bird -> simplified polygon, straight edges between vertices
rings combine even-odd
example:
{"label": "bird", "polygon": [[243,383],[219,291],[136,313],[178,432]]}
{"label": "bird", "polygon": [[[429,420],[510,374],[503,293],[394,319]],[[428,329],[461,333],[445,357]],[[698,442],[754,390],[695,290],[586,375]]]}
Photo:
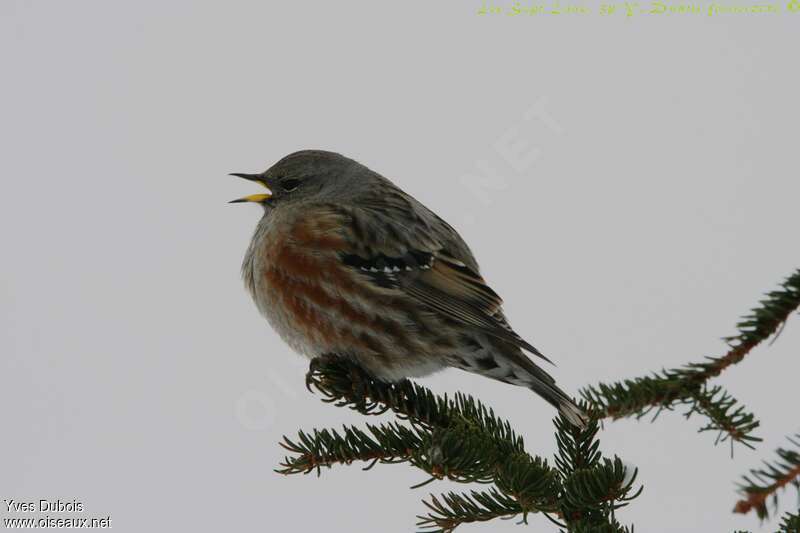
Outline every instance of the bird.
{"label": "bird", "polygon": [[385,177],[354,160],[332,151],[300,150],[284,157],[263,172],[229,174],[264,186],[268,192],[246,196],[230,203],[255,203],[263,207],[263,215],[257,225],[241,266],[242,278],[259,311],[289,348],[310,359],[332,354],[348,358],[373,377],[388,382],[429,375],[450,366],[531,390],[555,407],[573,426],[585,427],[589,417],[526,352],[550,363],[549,359],[512,329],[502,310],[503,299],[485,282],[472,251],[452,226]]}

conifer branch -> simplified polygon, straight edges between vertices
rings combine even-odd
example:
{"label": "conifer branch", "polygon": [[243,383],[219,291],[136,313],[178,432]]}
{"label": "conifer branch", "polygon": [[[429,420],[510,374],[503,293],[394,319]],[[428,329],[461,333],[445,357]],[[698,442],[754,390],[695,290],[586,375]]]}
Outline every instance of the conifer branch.
{"label": "conifer branch", "polygon": [[709,417],[711,422],[700,431],[717,430],[728,435],[717,441],[729,439],[750,446],[750,442],[761,440],[751,434],[760,425],[753,415],[744,411],[728,393],[718,387],[707,388],[706,382],[730,366],[739,362],[756,346],[778,332],[790,315],[800,307],[800,268],[780,285],[780,290],[770,291],[758,305],[737,324],[737,334],[724,339],[730,348],[722,357],[710,357],[702,363],[691,363],[679,368],[654,373],[650,376],[639,377],[610,384],[602,383],[582,389],[581,394],[589,403],[593,417],[616,419],[633,416],[639,418],[646,415],[656,408],[656,416],[663,410],[670,410],[679,405],[690,406],[687,415],[697,412]]}
{"label": "conifer branch", "polygon": [[466,395],[458,393],[451,399],[447,395],[437,396],[427,389],[408,380],[393,382],[384,382],[373,378],[349,359],[329,355],[314,359],[311,363],[306,379],[307,387],[313,392],[312,387],[322,393],[325,401],[348,407],[366,415],[379,415],[391,410],[402,420],[408,420],[413,424],[428,429],[448,427],[454,422],[459,422],[484,432],[488,436],[507,446],[509,451],[523,451],[524,445],[523,440],[512,429],[509,423],[496,417],[492,411],[479,402]]}
{"label": "conifer branch", "polygon": [[414,465],[421,466],[435,477],[467,482],[476,481],[488,482],[493,479],[498,461],[523,455],[532,466],[541,462],[527,455],[522,438],[515,433],[508,422],[500,419],[480,402],[460,393],[451,398],[446,395],[438,397],[427,389],[407,380],[390,383],[374,379],[348,359],[330,356],[313,360],[307,378],[307,385],[321,392],[327,402],[349,407],[367,415],[372,415],[392,411],[402,420],[410,421],[413,431],[406,428],[405,437],[398,436],[397,442],[409,451],[409,459],[414,458],[414,450],[418,451]]}
{"label": "conifer branch", "polygon": [[778,491],[788,485],[793,485],[800,491],[800,434],[796,434],[794,439],[787,438],[796,448],[792,450],[781,448],[777,449],[778,460],[771,463],[765,462],[764,468],[752,469],[749,475],[743,476],[744,483],[740,485],[739,492],[745,497],[736,503],[734,512],[744,514],[754,509],[760,519],[766,519],[769,514],[767,504],[770,499],[777,505]]}
{"label": "conifer branch", "polygon": [[[560,416],[556,421],[558,449],[556,477],[549,479],[545,476],[530,476],[527,469],[513,462],[504,465],[504,472],[495,480],[496,487],[488,491],[465,494],[448,493],[424,503],[431,511],[419,519],[418,525],[440,532],[449,532],[460,524],[522,515],[522,521],[527,524],[527,514],[539,510],[558,526],[569,531],[592,531],[627,532],[628,528],[622,526],[613,515],[616,510],[626,505],[640,494],[642,489],[632,491],[637,473],[628,471],[619,458],[607,459],[599,452],[599,442],[595,439],[598,428],[596,422],[582,430],[571,425]],[[564,523],[559,522],[552,514]]]}
{"label": "conifer branch", "polygon": [[555,469],[545,460],[526,453],[522,439],[511,428],[509,423],[496,417],[492,410],[467,395],[437,397],[426,389],[407,380],[391,383],[376,380],[346,358],[327,356],[313,361],[307,377],[307,387],[321,391],[325,400],[341,407],[347,406],[369,416],[390,411],[410,426],[395,423],[367,426],[365,430],[349,426],[336,430],[314,430],[310,433],[301,431],[295,439],[284,438],[282,445],[289,453],[277,471],[286,474],[321,472],[321,468],[360,461],[369,462],[367,469],[378,463],[407,463],[426,472],[430,480],[445,479],[463,483],[488,483],[494,485],[487,490],[462,494],[450,493],[424,501],[430,513],[419,517],[421,528],[450,531],[460,524],[522,515],[524,521],[529,513],[542,513],[560,526],[572,531],[588,531],[590,526],[606,531],[628,531],[615,520],[614,512],[640,494],[632,490],[636,472],[630,473],[618,458],[603,458],[596,437],[598,426],[595,421],[583,429],[576,428],[562,418],[556,419],[556,434],[559,450]]}
{"label": "conifer branch", "polygon": [[800,533],[800,509],[795,513],[785,513],[782,518],[782,521],[780,525],[779,533]]}
{"label": "conifer branch", "polygon": [[459,494],[452,492],[437,497],[431,494],[430,501],[422,501],[430,511],[427,515],[419,515],[417,525],[426,530],[431,530],[435,533],[445,533],[453,531],[457,526],[467,523],[488,521],[496,518],[510,519],[524,512],[515,499],[500,493],[497,489],[493,488],[487,491],[472,491],[468,494]]}
{"label": "conifer branch", "polygon": [[[391,410],[401,419],[411,422],[411,429],[400,425],[368,426],[372,438],[356,428],[346,428],[343,436],[332,430],[315,431],[313,438],[301,431],[298,443],[284,437],[284,447],[297,455],[285,459],[280,473],[307,472],[311,469],[338,463],[347,464],[355,460],[377,460],[381,462],[408,462],[430,474],[433,479],[448,479],[459,482],[489,482],[501,480],[511,483],[520,476],[539,481],[555,477],[546,462],[525,453],[523,440],[511,428],[509,423],[496,417],[492,410],[468,396],[459,393],[452,398],[435,396],[428,390],[407,380],[389,383],[374,379],[358,366],[344,358],[328,356],[313,360],[307,378],[307,384],[323,393],[325,401],[352,408],[364,414],[379,414]],[[528,486],[541,487],[531,481]],[[512,474],[507,467],[513,465]]]}
{"label": "conifer branch", "polygon": [[728,367],[741,361],[753,348],[779,331],[791,314],[800,307],[800,268],[779,285],[781,289],[769,292],[749,314],[745,315],[737,325],[738,334],[723,339],[731,348],[724,356],[717,358],[711,358],[708,362],[692,365],[696,372],[696,379],[706,380],[717,376]]}
{"label": "conifer branch", "polygon": [[737,442],[753,449],[751,442],[761,442],[761,438],[753,436],[752,432],[761,424],[755,418],[753,414],[745,411],[743,406],[739,405],[737,400],[719,386],[709,388],[705,387],[697,394],[693,396],[686,402],[691,406],[689,411],[685,415],[687,419],[695,412],[704,415],[709,419],[709,423],[698,430],[698,432],[713,431],[717,432],[716,444],[728,440],[732,443]]}
{"label": "conifer branch", "polygon": [[643,487],[634,492],[632,488],[639,470],[629,471],[618,457],[611,459],[602,457],[596,435],[599,428],[596,420],[583,430],[569,424],[563,417],[556,418],[558,453],[555,460],[562,482],[560,514],[569,525],[571,531],[593,531],[597,528],[609,531],[626,531],[615,521],[614,512],[627,504],[641,493]]}
{"label": "conifer branch", "polygon": [[421,440],[415,432],[397,424],[379,426],[367,425],[368,433],[354,427],[344,427],[341,434],[335,430],[316,430],[310,435],[300,430],[296,443],[285,436],[284,441],[279,444],[295,456],[286,457],[278,472],[283,474],[308,473],[315,469],[319,475],[321,467],[329,467],[335,464],[350,464],[355,461],[371,461],[370,469],[375,462],[394,463],[412,460],[413,453],[421,448]]}

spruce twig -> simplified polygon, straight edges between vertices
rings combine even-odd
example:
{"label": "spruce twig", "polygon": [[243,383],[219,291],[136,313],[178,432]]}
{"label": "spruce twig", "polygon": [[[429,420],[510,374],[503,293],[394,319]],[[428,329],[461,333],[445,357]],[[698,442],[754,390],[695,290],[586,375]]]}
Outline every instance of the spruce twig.
{"label": "spruce twig", "polygon": [[457,526],[467,523],[483,522],[498,518],[503,519],[510,519],[520,514],[524,511],[514,499],[501,493],[497,489],[493,488],[487,491],[472,491],[468,494],[460,494],[452,492],[440,496],[430,495],[430,501],[423,501],[424,505],[431,511],[427,514],[418,516],[418,526],[433,533],[444,533],[453,531]]}
{"label": "spruce twig", "polygon": [[736,503],[734,512],[744,514],[755,510],[759,518],[764,519],[769,517],[768,500],[772,499],[773,505],[777,506],[778,491],[788,485],[793,485],[800,491],[800,434],[787,438],[796,449],[777,448],[776,453],[778,459],[772,463],[764,462],[764,468],[752,469],[748,475],[743,476],[744,483],[740,485],[739,492],[745,497]]}
{"label": "spruce twig", "polygon": [[780,330],[790,315],[800,307],[800,268],[781,284],[779,290],[769,292],[759,305],[741,319],[737,326],[738,334],[724,339],[730,349],[722,357],[709,357],[702,363],[690,363],[677,369],[663,370],[648,376],[630,379],[610,384],[602,383],[582,389],[581,394],[589,403],[593,417],[617,419],[633,416],[639,419],[656,409],[656,415],[665,410],[670,410],[679,405],[689,405],[688,413],[701,413],[710,418],[711,422],[701,430],[718,430],[728,435],[721,439],[746,444],[760,440],[752,435],[759,423],[752,414],[744,411],[729,394],[719,387],[707,387],[706,382],[731,366],[739,362],[758,345]]}
{"label": "spruce twig", "polygon": [[687,402],[691,407],[685,415],[687,419],[695,412],[706,416],[709,420],[708,424],[700,428],[698,432],[713,431],[717,432],[716,444],[729,440],[732,447],[735,441],[749,448],[755,449],[751,442],[759,442],[764,440],[751,434],[761,424],[755,418],[753,414],[745,411],[743,406],[739,405],[736,399],[719,386],[709,388],[705,387],[697,394],[691,397]]}
{"label": "spruce twig", "polygon": [[556,462],[562,482],[562,493],[558,499],[561,503],[560,514],[568,524],[570,531],[627,531],[615,520],[615,510],[625,506],[640,494],[644,487],[634,492],[633,487],[638,471],[629,472],[617,456],[612,459],[604,458],[599,451],[599,442],[596,438],[598,423],[594,421],[582,430],[571,425],[562,417],[556,419],[558,451]]}
{"label": "spruce twig", "polygon": [[284,474],[307,473],[316,470],[319,475],[321,467],[329,467],[335,464],[350,464],[355,461],[367,461],[371,463],[370,468],[377,462],[386,463],[394,463],[412,460],[414,450],[420,449],[421,441],[415,432],[397,424],[388,424],[379,426],[367,425],[368,433],[354,427],[344,427],[341,434],[335,430],[316,430],[311,434],[300,431],[296,442],[285,437],[281,445],[295,457],[286,457],[278,472]]}
{"label": "spruce twig", "polygon": [[367,461],[369,468],[378,463],[407,463],[426,472],[430,480],[445,479],[463,483],[482,483],[494,485],[486,490],[459,494],[450,492],[424,501],[429,513],[419,517],[419,527],[449,532],[460,524],[521,515],[524,522],[530,513],[542,513],[560,527],[581,532],[591,525],[610,531],[628,531],[615,520],[614,512],[639,495],[631,489],[635,479],[618,458],[608,459],[601,455],[596,437],[599,426],[595,420],[583,429],[575,428],[560,416],[556,421],[559,455],[554,469],[546,460],[526,453],[522,439],[512,429],[509,423],[498,418],[492,410],[467,395],[437,397],[428,390],[407,380],[389,384],[375,379],[347,359],[328,355],[313,361],[307,377],[307,387],[321,391],[325,401],[370,415],[391,411],[409,426],[397,422],[366,426],[365,430],[350,426],[309,432],[300,431],[295,439],[284,438],[282,445],[289,453],[277,471],[286,474],[321,472],[321,468]]}
{"label": "spruce twig", "polygon": [[800,533],[800,509],[795,513],[788,513],[788,512],[783,515],[781,524],[780,524],[778,532],[781,533]]}

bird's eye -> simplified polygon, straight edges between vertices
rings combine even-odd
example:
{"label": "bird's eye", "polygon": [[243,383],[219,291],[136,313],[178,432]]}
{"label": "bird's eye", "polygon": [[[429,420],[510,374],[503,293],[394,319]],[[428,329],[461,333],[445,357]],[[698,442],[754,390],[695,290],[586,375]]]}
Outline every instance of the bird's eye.
{"label": "bird's eye", "polygon": [[286,179],[281,181],[281,188],[285,191],[289,192],[294,190],[300,185],[300,180],[296,179]]}

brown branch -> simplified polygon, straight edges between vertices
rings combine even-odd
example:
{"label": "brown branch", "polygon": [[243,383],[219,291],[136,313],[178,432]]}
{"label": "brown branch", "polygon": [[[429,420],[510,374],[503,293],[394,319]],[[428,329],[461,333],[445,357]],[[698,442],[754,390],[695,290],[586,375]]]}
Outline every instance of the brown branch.
{"label": "brown branch", "polygon": [[[780,284],[780,288],[767,294],[751,312],[741,319],[737,325],[737,335],[723,339],[730,345],[728,351],[720,357],[708,357],[703,362],[691,363],[676,369],[665,370],[649,375],[610,384],[601,384],[584,388],[580,393],[590,404],[590,414],[596,419],[607,418],[617,419],[632,416],[643,417],[653,409],[669,409],[677,403],[692,403],[692,399],[702,391],[708,380],[719,375],[727,368],[742,361],[757,345],[780,332],[791,314],[800,309],[800,270],[797,270]],[[742,437],[734,432],[730,435]]]}
{"label": "brown branch", "polygon": [[[720,389],[712,389],[709,395],[705,390],[691,399],[697,403],[693,410],[704,414],[711,420],[711,424],[707,425],[705,430],[716,430],[727,434],[733,441],[745,443],[749,440],[755,440],[749,433],[754,427],[745,426],[746,432],[739,428],[743,427],[735,422],[741,421],[732,419],[726,409],[721,409],[718,402],[713,402],[715,396]],[[688,418],[692,411],[686,414]],[[721,401],[725,402],[724,395]],[[759,422],[754,422],[757,427]]]}
{"label": "brown branch", "polygon": [[750,492],[747,498],[738,501],[734,508],[734,513],[738,513],[745,514],[754,509],[762,510],[766,508],[766,500],[772,495],[780,489],[793,482],[796,478],[800,477],[800,464],[790,470],[777,481],[764,489],[757,492]]}
{"label": "brown branch", "polygon": [[[348,465],[356,461],[369,461],[372,463],[365,470],[370,468],[376,462],[395,462],[396,458],[387,454],[378,452],[371,452],[359,457],[347,458],[322,457],[311,453],[304,453],[279,464],[282,468],[276,471],[281,474],[306,473],[326,467],[330,467],[336,464]],[[285,448],[290,449],[282,443],[278,443]]]}
{"label": "brown branch", "polygon": [[[356,461],[371,462],[364,470],[370,470],[377,462],[386,463],[398,463],[412,460],[414,451],[409,448],[403,449],[394,447],[379,448],[377,443],[368,449],[344,451],[341,445],[327,447],[327,449],[317,446],[310,446],[311,439],[301,432],[300,437],[300,442],[296,443],[285,436],[283,442],[279,442],[280,446],[292,453],[297,454],[293,457],[287,457],[280,464],[281,468],[275,471],[286,475],[300,473],[306,474],[316,469],[319,474],[322,467],[330,467],[337,464],[348,465]],[[339,440],[339,436],[333,433],[333,438]],[[320,436],[321,432],[316,432],[316,437]]]}
{"label": "brown branch", "polygon": [[697,378],[704,380],[717,376],[728,367],[738,363],[756,346],[773,335],[779,336],[790,315],[800,308],[800,268],[781,283],[781,290],[768,293],[766,298],[760,302],[761,306],[755,309],[738,324],[739,334],[725,339],[732,347],[724,356],[703,365],[705,371],[697,373]]}
{"label": "brown branch", "polygon": [[735,347],[731,348],[724,356],[714,359],[712,363],[708,363],[704,365],[704,370],[693,373],[690,378],[690,381],[701,384],[714,377],[718,376],[727,368],[742,361],[749,353],[765,339],[768,338],[778,330],[785,323],[789,316],[796,308],[787,310],[782,319],[776,322],[770,329],[769,333],[762,339],[756,339],[745,341]]}

